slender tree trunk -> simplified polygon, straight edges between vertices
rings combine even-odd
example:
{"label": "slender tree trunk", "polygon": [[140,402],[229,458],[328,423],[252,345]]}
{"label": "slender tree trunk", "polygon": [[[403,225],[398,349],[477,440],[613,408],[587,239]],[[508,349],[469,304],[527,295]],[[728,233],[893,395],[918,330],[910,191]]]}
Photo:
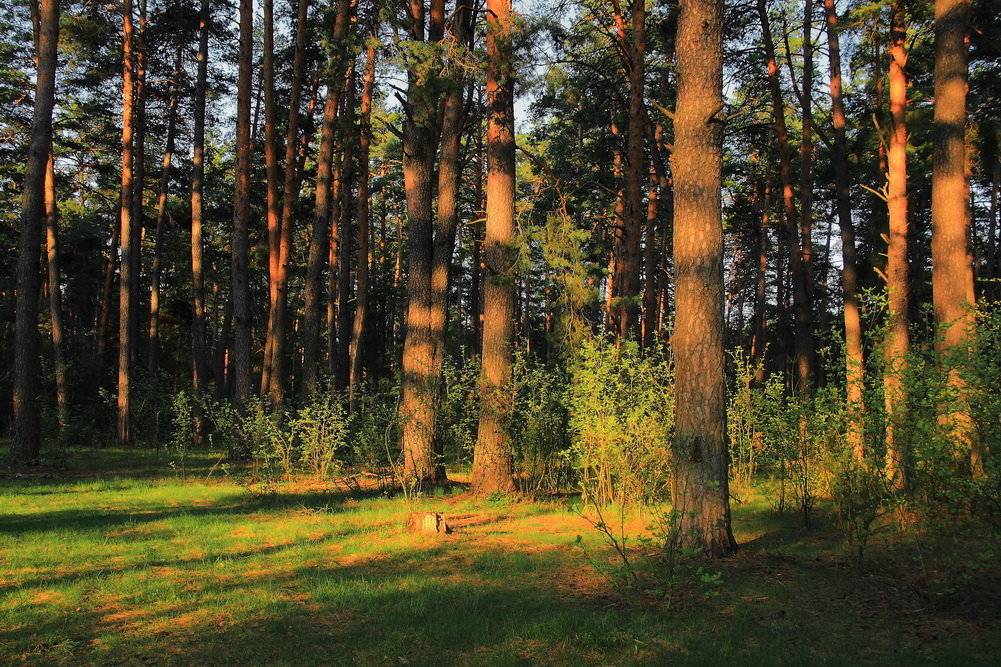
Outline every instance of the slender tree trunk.
{"label": "slender tree trunk", "polygon": [[511,381],[512,348],[514,336],[515,281],[514,230],[515,193],[514,68],[512,57],[512,35],[511,0],[487,0],[487,133],[486,236],[483,249],[486,262],[486,274],[484,282],[484,321],[481,377],[480,382],[481,409],[471,477],[473,493],[479,496],[513,491],[510,421],[513,407]]}
{"label": "slender tree trunk", "polygon": [[795,319],[794,342],[796,377],[796,388],[801,391],[808,390],[811,384],[813,361],[812,319],[809,305],[808,284],[800,242],[800,235],[796,222],[800,218],[797,214],[793,181],[793,172],[784,107],[779,79],[779,69],[775,57],[773,40],[765,0],[757,0],[757,10],[762,28],[768,72],[768,77],[777,147],[779,155],[784,211],[784,226],[789,258],[789,268],[792,275]]}
{"label": "slender tree trunk", "polygon": [[13,425],[11,445],[13,457],[19,462],[33,464],[38,462],[41,446],[41,432],[38,379],[41,373],[39,354],[38,309],[40,287],[39,260],[45,213],[45,177],[52,144],[52,112],[54,101],[59,22],[58,0],[39,0],[39,26],[36,44],[36,77],[34,106],[20,221],[16,283],[13,382]]}
{"label": "slender tree trunk", "polygon": [[889,236],[886,274],[888,298],[888,319],[885,346],[884,390],[887,420],[886,426],[887,474],[896,486],[901,487],[906,483],[904,463],[906,448],[901,431],[906,419],[906,395],[903,375],[907,365],[906,357],[909,351],[908,227],[906,95],[905,0],[895,0],[891,12],[890,39],[890,70],[889,74],[891,122],[888,155],[889,166],[887,192],[889,223]]}
{"label": "slender tree trunk", "polygon": [[148,359],[148,369],[151,374],[155,374],[159,364],[160,339],[159,335],[163,238],[164,227],[168,216],[167,206],[170,170],[175,144],[177,89],[182,62],[182,48],[178,46],[175,56],[175,63],[168,106],[168,119],[165,146],[162,162],[162,169],[158,192],[157,213],[154,244],[154,251],[150,271],[151,284]]}
{"label": "slender tree trunk", "polygon": [[331,294],[335,294],[336,334],[329,339],[336,342],[331,348],[332,370],[336,388],[340,391],[348,389],[350,368],[349,349],[351,333],[351,262],[353,243],[352,231],[355,208],[353,185],[355,181],[358,140],[358,130],[356,120],[356,68],[352,61],[347,77],[344,105],[342,112],[342,134],[343,140],[342,181],[339,191],[341,199],[340,214],[334,222],[338,225],[337,248],[331,247],[331,279],[336,281],[332,286]]}
{"label": "slender tree trunk", "polygon": [[275,298],[272,312],[269,319],[273,343],[272,358],[272,371],[270,391],[272,404],[277,407],[282,406],[288,386],[289,367],[288,338],[288,267],[292,246],[296,203],[299,197],[300,183],[297,166],[299,161],[296,150],[305,64],[305,53],[309,0],[298,0],[292,78],[285,146],[285,167],[283,185],[283,203],[281,212],[276,271],[274,278]]}
{"label": "slender tree trunk", "polygon": [[235,406],[242,415],[252,395],[251,320],[251,309],[249,283],[249,243],[251,162],[253,149],[250,122],[252,87],[253,43],[253,9],[251,0],[239,0],[239,59],[237,93],[236,144],[236,158],[234,175],[233,226],[231,242],[233,322],[234,338],[232,349],[232,368]]}
{"label": "slender tree trunk", "polygon": [[768,230],[770,226],[771,208],[771,185],[765,176],[758,186],[758,199],[761,204],[760,224],[755,237],[758,242],[758,259],[756,269],[756,285],[753,322],[753,330],[750,354],[750,364],[754,370],[753,385],[759,387],[763,385],[765,378],[764,357],[766,345],[765,341],[766,331],[766,312],[768,253]]}
{"label": "slender tree trunk", "polygon": [[274,407],[279,408],[282,392],[280,387],[275,393],[274,388],[284,382],[283,378],[272,378],[276,342],[274,329],[278,298],[278,283],[280,270],[281,214],[277,136],[275,96],[274,57],[274,0],[263,0],[263,49],[262,80],[265,122],[264,128],[266,187],[266,213],[268,236],[269,280],[269,316],[267,321],[260,393],[262,397],[270,391]]}
{"label": "slender tree trunk", "polygon": [[349,354],[350,358],[349,387],[349,408],[354,413],[357,409],[362,378],[364,354],[363,350],[368,313],[370,251],[369,246],[369,166],[371,139],[371,116],[376,60],[376,50],[374,44],[369,44],[366,53],[366,61],[360,109],[359,133],[357,227],[357,293]]}
{"label": "slender tree trunk", "polygon": [[[205,305],[203,261],[203,196],[205,123],[210,9],[209,0],[201,0],[196,82],[194,105],[193,149],[191,184],[191,230],[190,251],[191,255],[193,316],[192,325],[192,384],[196,391],[204,391],[207,385],[207,368]],[[221,375],[217,379],[221,384],[224,379]]]}
{"label": "slender tree trunk", "polygon": [[48,291],[49,300],[55,383],[56,389],[57,419],[60,437],[64,435],[68,419],[69,403],[65,356],[65,332],[63,322],[62,291],[58,251],[58,207],[55,187],[54,168],[54,158],[51,145],[46,165],[45,184],[45,206]]}
{"label": "slender tree trunk", "polygon": [[677,39],[677,63],[678,79],[673,160],[675,199],[674,255],[677,278],[675,331],[672,340],[676,370],[676,422],[672,461],[672,495],[675,518],[672,537],[681,548],[712,556],[722,556],[736,548],[730,522],[723,335],[723,238],[721,216],[722,154],[722,126],[717,116],[722,108],[722,0],[681,0]]}
{"label": "slender tree trunk", "polygon": [[[816,0],[804,0],[803,41],[803,66],[801,99],[802,121],[802,133],[800,149],[800,245],[802,272],[801,278],[805,284],[803,291],[806,311],[812,315],[814,311],[814,275],[812,242],[813,218],[813,184],[812,180],[813,160],[813,129],[812,106],[813,71],[813,43],[812,39],[813,5]],[[810,388],[815,381],[817,373],[812,333],[807,331],[810,335],[809,348],[805,350],[801,347],[797,351],[798,356],[807,355],[808,369],[801,370],[800,388]]]}
{"label": "slender tree trunk", "polygon": [[112,226],[112,233],[108,249],[108,256],[105,265],[104,278],[96,329],[95,349],[98,356],[103,358],[108,342],[111,326],[115,275],[118,262],[120,223],[116,221]]}
{"label": "slender tree trunk", "polygon": [[[321,141],[317,158],[317,171],[313,218],[307,264],[307,272],[304,293],[303,339],[303,370],[302,393],[306,397],[314,391],[319,380],[321,309],[323,301],[322,278],[329,250],[330,217],[332,204],[333,164],[337,114],[340,98],[344,83],[345,57],[339,50],[330,55],[330,69],[321,127]],[[350,0],[338,0],[332,41],[337,49],[344,39],[349,22]]]}
{"label": "slender tree trunk", "polygon": [[[482,303],[482,278],[483,274],[482,243],[485,232],[482,212],[485,210],[483,185],[484,175],[484,150],[483,133],[481,127],[476,128],[476,177],[474,183],[474,197],[476,204],[476,219],[472,225],[472,253],[471,266],[472,272],[469,308],[470,320],[469,354],[471,358],[478,356],[481,345]],[[483,104],[481,98],[477,105]]]}
{"label": "slender tree trunk", "polygon": [[835,179],[836,209],[840,229],[842,250],[842,279],[844,311],[846,373],[846,398],[848,405],[848,446],[860,461],[865,455],[863,442],[865,409],[864,400],[864,366],[861,321],[857,291],[857,275],[855,237],[850,196],[850,177],[846,133],[846,120],[842,92],[842,78],[839,34],[835,0],[824,0],[827,29],[829,62],[831,82],[830,87],[834,131],[833,162]]}
{"label": "slender tree trunk", "polygon": [[975,299],[970,238],[971,233],[965,135],[967,116],[966,98],[968,90],[968,33],[971,4],[969,0],[935,0],[935,61],[934,154],[932,184],[932,225],[933,297],[936,325],[939,331],[935,349],[949,369],[949,380],[957,396],[956,404],[943,406],[944,420],[952,439],[970,451],[971,468],[975,477],[984,475],[985,452],[977,436],[970,412],[970,392],[962,375],[962,366],[972,360],[963,358],[971,353],[975,330]]}
{"label": "slender tree trunk", "polygon": [[119,235],[121,251],[119,289],[119,343],[118,366],[117,421],[116,441],[119,446],[130,446],[133,441],[131,422],[131,350],[133,343],[131,323],[133,319],[131,314],[134,303],[130,287],[133,281],[135,266],[134,244],[132,238],[136,230],[132,219],[134,189],[133,176],[134,122],[134,88],[135,60],[133,46],[133,9],[132,0],[125,0],[123,10],[123,98],[122,163],[119,213],[120,229]]}

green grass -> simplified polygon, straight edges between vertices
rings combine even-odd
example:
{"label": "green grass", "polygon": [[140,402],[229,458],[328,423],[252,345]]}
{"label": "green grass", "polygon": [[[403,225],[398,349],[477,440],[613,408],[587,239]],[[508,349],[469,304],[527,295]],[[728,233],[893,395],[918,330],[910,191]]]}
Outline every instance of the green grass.
{"label": "green grass", "polygon": [[[416,508],[441,510],[468,524],[450,537],[419,536],[402,529],[409,506],[402,498],[355,497],[314,489],[256,496],[216,475],[206,483],[211,457],[192,467],[197,482],[154,475],[154,461],[135,456],[127,467],[97,476],[108,460],[76,464],[45,477],[0,480],[0,662],[51,664],[226,664],[620,664],[627,663],[714,664],[993,663],[1001,653],[997,600],[988,587],[946,605],[930,601],[898,574],[908,572],[907,559],[876,544],[874,568],[862,574],[849,568],[830,529],[801,530],[796,516],[776,516],[763,501],[735,508],[735,527],[742,550],[723,564],[723,582],[710,597],[697,588],[675,598],[671,608],[648,598],[622,596],[588,564],[611,557],[594,530],[561,503],[478,503],[453,494],[419,501]],[[574,543],[581,533],[587,552]]]}

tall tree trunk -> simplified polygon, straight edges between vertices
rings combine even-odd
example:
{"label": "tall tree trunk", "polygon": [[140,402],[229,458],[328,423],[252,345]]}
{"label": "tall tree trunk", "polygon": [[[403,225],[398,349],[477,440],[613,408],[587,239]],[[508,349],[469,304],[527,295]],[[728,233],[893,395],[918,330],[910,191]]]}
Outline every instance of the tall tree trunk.
{"label": "tall tree trunk", "polygon": [[59,22],[58,0],[40,0],[38,36],[36,42],[36,71],[35,98],[20,221],[16,283],[15,329],[13,377],[13,425],[11,445],[14,458],[20,462],[33,464],[38,462],[41,440],[38,379],[41,373],[39,354],[38,307],[40,286],[39,257],[45,208],[45,175],[52,144],[52,113],[54,101]]}
{"label": "tall tree trunk", "polygon": [[54,167],[54,158],[50,144],[49,156],[46,163],[45,186],[45,207],[48,291],[49,300],[55,383],[56,389],[57,419],[60,437],[64,435],[68,419],[69,403],[65,356],[65,332],[63,322],[62,291],[58,251],[58,207],[55,188]]}
{"label": "tall tree trunk", "polygon": [[[471,226],[472,234],[471,284],[469,306],[469,352],[470,358],[478,356],[481,344],[482,304],[482,279],[483,273],[482,244],[485,231],[481,213],[485,210],[484,201],[484,147],[482,126],[477,126],[476,131],[476,153],[475,160],[476,176],[474,182],[474,194],[476,218]],[[480,97],[477,102],[478,106],[483,103]]]}
{"label": "tall tree trunk", "polygon": [[302,393],[307,396],[314,391],[319,380],[321,309],[323,299],[322,278],[329,250],[330,215],[332,206],[333,164],[337,114],[341,93],[343,89],[346,57],[340,50],[349,22],[349,14],[352,4],[350,0],[337,0],[335,23],[332,34],[335,51],[330,56],[330,68],[321,127],[321,141],[317,158],[317,171],[313,218],[307,262],[307,271],[304,292],[303,341],[303,370]]}
{"label": "tall tree trunk", "polygon": [[514,67],[512,56],[512,35],[511,0],[487,0],[487,132],[486,235],[483,248],[486,266],[484,285],[484,327],[480,387],[481,409],[471,477],[473,493],[479,496],[513,491],[510,421],[512,414],[511,364],[514,333],[515,282],[514,229],[515,194]]}
{"label": "tall tree trunk", "polygon": [[168,215],[167,206],[170,171],[175,144],[177,89],[182,62],[182,48],[178,46],[175,56],[175,62],[168,105],[168,120],[164,154],[162,160],[162,169],[158,192],[157,211],[153,256],[150,271],[151,284],[148,359],[148,369],[151,374],[155,374],[158,368],[160,343],[159,331],[160,315],[163,232]]}
{"label": "tall tree trunk", "polygon": [[771,185],[765,176],[759,184],[757,197],[761,207],[760,224],[756,231],[756,239],[758,243],[758,259],[756,269],[756,283],[750,360],[751,368],[754,369],[753,384],[759,387],[763,385],[765,378],[764,357],[766,346],[765,340],[766,330],[766,312],[768,253],[768,230],[770,226],[771,208]]}
{"label": "tall tree trunk", "polygon": [[[191,230],[190,251],[191,255],[193,316],[191,333],[192,337],[192,381],[194,389],[198,391],[206,389],[208,368],[207,363],[204,278],[203,265],[203,205],[204,149],[210,7],[209,0],[201,0],[196,82],[194,105],[194,116],[191,187]],[[223,379],[220,375],[217,380],[222,383]]]}
{"label": "tall tree trunk", "polygon": [[775,58],[774,45],[765,0],[757,0],[757,10],[762,27],[776,140],[776,145],[779,155],[784,211],[784,227],[789,258],[789,268],[792,275],[794,315],[795,320],[794,339],[796,386],[799,391],[808,390],[811,383],[813,359],[812,318],[809,305],[808,284],[800,242],[800,235],[796,222],[799,218],[796,208],[792,165],[783,99],[779,79],[779,68]]}
{"label": "tall tree trunk", "polygon": [[[815,0],[803,0],[804,15],[803,24],[803,66],[801,95],[802,131],[800,150],[800,247],[802,271],[801,279],[805,284],[802,291],[805,299],[804,308],[811,316],[814,311],[814,276],[812,243],[813,197],[812,167],[813,163],[813,129],[812,106],[813,71],[813,43],[812,39],[813,5]],[[800,370],[800,389],[809,389],[815,380],[816,366],[812,332],[808,331],[810,345],[804,349],[802,342],[797,352],[798,364],[806,363],[808,367]]]}
{"label": "tall tree trunk", "polygon": [[848,446],[860,461],[865,455],[863,443],[865,406],[864,401],[864,366],[861,321],[857,291],[856,247],[850,196],[850,179],[846,132],[846,120],[842,92],[842,77],[838,28],[838,19],[834,0],[824,0],[827,30],[829,63],[831,81],[830,86],[834,132],[833,147],[833,162],[835,179],[836,209],[840,230],[842,250],[842,269],[841,274],[843,290],[846,370],[846,398],[848,405]]}
{"label": "tall tree trunk", "polygon": [[262,80],[265,122],[264,128],[266,185],[266,213],[268,236],[269,278],[269,314],[267,322],[260,392],[262,397],[270,391],[274,407],[280,407],[281,389],[274,391],[275,386],[284,383],[284,378],[272,378],[275,347],[275,315],[277,310],[281,236],[281,213],[279,197],[279,176],[275,96],[274,57],[274,9],[273,0],[263,0],[263,47]]}
{"label": "tall tree trunk", "polygon": [[971,469],[975,476],[983,476],[985,452],[977,437],[970,411],[970,393],[961,373],[965,355],[970,353],[975,331],[975,300],[970,239],[969,185],[967,173],[965,133],[967,116],[966,99],[968,88],[968,55],[967,36],[971,5],[970,0],[935,0],[935,61],[934,152],[932,183],[932,224],[933,298],[936,324],[940,333],[936,341],[936,351],[944,360],[949,370],[949,380],[958,398],[958,404],[943,406],[945,421],[951,437],[970,451]]}
{"label": "tall tree trunk", "polygon": [[305,66],[305,53],[309,0],[298,0],[292,78],[285,146],[285,166],[283,186],[283,197],[278,244],[278,258],[274,283],[276,293],[273,312],[270,317],[273,341],[272,364],[271,401],[276,407],[282,405],[288,386],[289,367],[288,338],[288,267],[292,246],[296,204],[299,198],[300,184],[296,146],[298,138],[300,110]]}
{"label": "tall tree trunk", "polygon": [[120,222],[116,221],[112,226],[112,233],[108,248],[108,256],[105,264],[104,277],[100,304],[96,326],[95,350],[98,356],[103,358],[108,344],[111,326],[113,304],[115,275],[118,262],[118,257],[120,226]]}
{"label": "tall tree trunk", "polygon": [[[433,375],[433,349],[431,331],[431,278],[433,247],[433,225],[434,167],[438,128],[438,105],[427,89],[428,83],[411,70],[409,76],[403,132],[404,155],[403,166],[407,208],[409,265],[408,270],[406,324],[402,364],[402,395],[399,411],[404,459],[403,474],[407,484],[416,487],[441,481],[442,471],[434,454],[436,379]],[[438,42],[444,36],[445,0],[432,0],[426,34],[423,4],[415,1],[410,3],[410,40],[418,42]]]}
{"label": "tall tree trunk", "polygon": [[252,86],[253,46],[253,9],[251,0],[239,0],[239,56],[237,98],[236,141],[236,159],[234,173],[234,191],[231,265],[234,339],[232,349],[232,368],[235,405],[239,413],[243,414],[252,395],[251,322],[251,309],[249,283],[249,256],[250,190],[251,163],[253,148],[250,123]]}
{"label": "tall tree trunk", "polygon": [[736,548],[730,522],[723,336],[723,234],[721,218],[722,152],[722,125],[717,115],[722,109],[722,0],[681,0],[677,37],[677,94],[673,167],[675,198],[674,253],[677,278],[675,331],[672,340],[676,369],[676,421],[672,460],[672,494],[674,514],[673,538],[681,548],[712,556],[721,556]]}
{"label": "tall tree trunk", "polygon": [[336,335],[329,338],[336,343],[331,349],[332,371],[336,388],[340,391],[347,390],[349,382],[349,346],[351,334],[351,262],[353,243],[352,227],[355,210],[353,185],[355,181],[358,140],[358,131],[356,121],[356,67],[352,61],[348,73],[342,113],[342,134],[343,140],[342,181],[339,189],[341,200],[340,213],[335,222],[338,226],[337,247],[331,246],[331,279],[337,279],[332,285],[331,294],[336,294]]}
{"label": "tall tree trunk", "polygon": [[132,311],[134,303],[130,287],[136,267],[132,238],[136,231],[133,219],[133,202],[134,192],[133,175],[134,123],[134,82],[135,66],[132,0],[125,0],[123,10],[123,86],[122,163],[119,213],[120,229],[119,235],[121,251],[119,293],[119,341],[118,364],[117,421],[116,441],[119,446],[130,446],[133,441],[131,418],[131,349],[134,343],[132,336]]}
{"label": "tall tree trunk", "polygon": [[890,29],[890,66],[889,73],[891,122],[888,155],[889,166],[887,192],[889,227],[886,274],[888,298],[888,317],[885,350],[884,392],[887,418],[886,428],[887,474],[896,486],[901,487],[906,483],[904,464],[905,450],[902,433],[906,412],[906,401],[904,377],[909,349],[908,228],[906,95],[905,0],[895,0],[892,7]]}
{"label": "tall tree trunk", "polygon": [[[356,412],[362,379],[364,354],[363,349],[368,313],[369,281],[369,166],[371,139],[371,116],[376,60],[376,50],[374,44],[369,44],[366,53],[366,62],[361,99],[359,129],[357,228],[357,293],[349,354],[350,358],[349,387],[349,409]],[[374,22],[373,27],[374,32],[378,23]]]}

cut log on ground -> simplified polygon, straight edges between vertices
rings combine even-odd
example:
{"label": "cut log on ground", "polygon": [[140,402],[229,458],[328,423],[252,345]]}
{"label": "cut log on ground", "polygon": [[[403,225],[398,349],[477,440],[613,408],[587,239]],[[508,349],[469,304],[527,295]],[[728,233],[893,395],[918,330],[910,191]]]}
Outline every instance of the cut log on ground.
{"label": "cut log on ground", "polygon": [[412,532],[448,534],[452,532],[444,517],[441,513],[433,512],[418,512],[408,514],[405,524],[408,530]]}

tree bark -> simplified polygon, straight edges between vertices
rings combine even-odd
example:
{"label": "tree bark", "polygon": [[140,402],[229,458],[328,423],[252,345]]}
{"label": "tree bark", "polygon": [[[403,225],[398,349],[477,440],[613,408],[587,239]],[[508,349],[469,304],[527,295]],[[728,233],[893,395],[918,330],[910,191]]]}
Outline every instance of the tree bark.
{"label": "tree bark", "polygon": [[864,459],[864,366],[861,321],[858,299],[855,237],[850,196],[850,172],[846,134],[846,119],[842,94],[842,78],[838,19],[834,0],[824,0],[831,82],[830,87],[834,133],[832,158],[834,168],[836,201],[835,206],[839,224],[842,249],[842,277],[845,341],[846,399],[848,406],[848,445],[858,461]]}
{"label": "tree bark", "polygon": [[252,395],[251,320],[251,309],[249,283],[249,266],[250,180],[253,148],[250,123],[252,86],[253,44],[253,10],[251,0],[239,0],[239,56],[237,96],[236,143],[234,178],[234,192],[231,267],[232,280],[233,324],[232,364],[234,402],[238,413],[243,414]]}
{"label": "tree bark", "polygon": [[[207,362],[204,277],[203,262],[203,199],[205,126],[210,6],[208,0],[201,0],[194,112],[191,188],[191,228],[190,251],[191,255],[193,316],[191,333],[192,339],[192,383],[195,391],[206,390],[208,369]],[[221,384],[224,378],[221,374],[217,379]]]}
{"label": "tree bark", "polygon": [[886,447],[887,453],[886,474],[896,486],[903,487],[906,482],[904,463],[906,448],[902,434],[906,416],[906,397],[903,375],[906,370],[909,350],[908,227],[906,93],[906,22],[904,0],[895,0],[891,11],[890,34],[890,66],[889,73],[891,122],[888,153],[888,175],[887,194],[889,225],[886,274],[888,299],[888,317],[885,349],[884,391],[886,411]]}
{"label": "tree bark", "polygon": [[54,166],[54,158],[51,145],[46,165],[45,186],[46,245],[48,288],[56,395],[57,421],[60,437],[64,436],[69,414],[68,384],[66,375],[65,344],[66,339],[63,321],[62,293],[58,241],[58,207],[55,187]]}
{"label": "tree bark", "polygon": [[512,58],[512,29],[511,0],[487,0],[487,132],[486,233],[483,249],[485,259],[483,340],[480,385],[481,408],[471,478],[471,491],[477,495],[513,492],[510,422],[513,408],[511,381],[512,348],[514,335],[515,281],[514,215],[515,207],[514,66]]}
{"label": "tree bark", "polygon": [[157,211],[153,256],[150,269],[151,287],[148,356],[148,369],[151,374],[155,374],[159,364],[160,339],[159,335],[163,238],[164,228],[168,216],[167,205],[170,171],[175,145],[176,113],[177,103],[177,89],[182,63],[182,48],[178,46],[175,56],[175,62],[168,104],[168,119],[164,153],[162,160],[162,169],[158,192]]}
{"label": "tree bark", "polygon": [[134,304],[131,289],[135,267],[134,245],[132,238],[136,230],[133,220],[133,190],[134,108],[134,80],[135,68],[132,0],[125,0],[123,8],[123,89],[122,162],[119,213],[120,228],[119,237],[121,253],[119,287],[119,341],[118,364],[117,419],[116,441],[119,446],[130,446],[133,441],[131,422],[131,349],[134,342],[132,336],[132,309]]}
{"label": "tree bark", "polygon": [[969,450],[972,473],[976,476],[984,475],[985,452],[977,437],[970,411],[970,392],[962,375],[964,356],[970,354],[975,332],[975,301],[970,234],[969,189],[965,142],[967,114],[966,100],[969,74],[967,42],[971,4],[969,0],[935,0],[935,59],[934,150],[932,184],[932,260],[934,269],[932,278],[935,321],[939,334],[936,340],[936,351],[949,371],[949,381],[956,393],[957,404],[943,406],[944,420],[953,440]]}
{"label": "tree bark", "polygon": [[673,539],[679,547],[713,557],[723,556],[736,548],[730,522],[723,336],[723,234],[721,218],[722,151],[722,125],[718,115],[722,109],[722,2],[718,0],[681,0],[677,39],[677,62],[678,80],[673,161],[675,199],[674,253],[677,278],[675,330],[672,341],[676,370],[676,422],[672,461],[672,494],[674,514]]}
{"label": "tree bark", "polygon": [[266,214],[268,235],[269,299],[269,315],[267,321],[260,393],[262,397],[270,392],[273,407],[279,408],[282,400],[284,378],[272,377],[276,344],[275,324],[279,298],[278,285],[280,271],[281,217],[279,190],[279,175],[275,96],[274,55],[274,0],[263,0],[263,47],[262,80],[265,122],[264,128],[266,188]]}
{"label": "tree bark", "polygon": [[39,354],[38,311],[40,284],[39,261],[42,230],[45,213],[45,177],[52,144],[52,113],[54,101],[59,22],[58,0],[40,0],[38,36],[36,42],[36,73],[35,98],[20,221],[16,283],[13,383],[13,425],[11,445],[13,456],[19,462],[33,464],[38,462],[41,446],[41,429],[38,396],[38,379],[41,373]]}

